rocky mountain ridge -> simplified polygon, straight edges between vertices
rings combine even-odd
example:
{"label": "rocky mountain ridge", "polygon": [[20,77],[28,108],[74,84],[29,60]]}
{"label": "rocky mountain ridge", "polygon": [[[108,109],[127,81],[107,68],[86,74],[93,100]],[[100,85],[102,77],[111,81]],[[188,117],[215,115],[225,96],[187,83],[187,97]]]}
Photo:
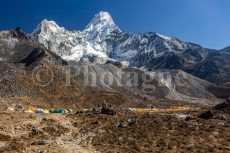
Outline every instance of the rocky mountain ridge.
{"label": "rocky mountain ridge", "polygon": [[133,34],[122,31],[114,22],[110,14],[106,12],[100,12],[93,18],[83,31],[69,31],[62,27],[60,27],[53,21],[44,20],[32,33],[33,37],[36,39],[47,48],[68,61],[74,60],[77,61],[85,61],[98,64],[103,64],[110,60],[114,60],[133,67],[143,68],[150,71],[158,69],[182,70],[198,77],[214,83],[222,83],[230,81],[230,55],[225,51],[217,51],[212,49],[208,49],[196,44],[182,41],[174,37],[165,36],[155,32],[151,32],[142,34]]}

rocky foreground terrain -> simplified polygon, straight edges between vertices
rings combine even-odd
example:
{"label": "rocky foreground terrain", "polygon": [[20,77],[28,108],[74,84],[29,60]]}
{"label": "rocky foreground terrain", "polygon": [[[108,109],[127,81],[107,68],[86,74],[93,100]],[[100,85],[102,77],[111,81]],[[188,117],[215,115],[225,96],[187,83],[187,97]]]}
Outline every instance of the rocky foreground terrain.
{"label": "rocky foreground terrain", "polygon": [[[206,108],[192,109],[188,111],[181,111],[158,113],[147,113],[149,112],[136,113],[124,108],[114,108],[111,106],[100,106],[87,110],[80,110],[72,114],[36,114],[23,112],[29,107],[26,103],[17,103],[15,98],[7,101],[2,99],[1,103],[0,140],[0,152],[9,153],[19,152],[28,153],[36,152],[43,153],[57,153],[61,152],[72,153],[114,153],[119,152],[123,153],[156,152],[167,152],[171,153],[186,152],[196,152],[205,153],[209,152],[218,153],[216,152],[225,153],[230,152],[230,115],[229,113],[230,103],[222,103],[212,108]],[[196,106],[189,106],[193,108]]]}

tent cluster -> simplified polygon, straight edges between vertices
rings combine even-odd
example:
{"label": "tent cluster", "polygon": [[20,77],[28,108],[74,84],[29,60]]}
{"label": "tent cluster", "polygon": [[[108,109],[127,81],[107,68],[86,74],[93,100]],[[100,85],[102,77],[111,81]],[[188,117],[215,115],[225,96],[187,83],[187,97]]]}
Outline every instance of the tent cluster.
{"label": "tent cluster", "polygon": [[154,108],[150,109],[146,108],[129,108],[130,111],[142,113],[140,112],[151,112],[155,113],[153,112],[160,113],[169,112],[173,112],[186,111],[193,110],[193,108],[185,106],[186,107],[178,106],[174,106],[169,108],[164,109]]}
{"label": "tent cluster", "polygon": [[36,108],[29,108],[24,112],[29,113],[44,114],[73,114],[77,111],[75,111],[71,109],[50,109]]}

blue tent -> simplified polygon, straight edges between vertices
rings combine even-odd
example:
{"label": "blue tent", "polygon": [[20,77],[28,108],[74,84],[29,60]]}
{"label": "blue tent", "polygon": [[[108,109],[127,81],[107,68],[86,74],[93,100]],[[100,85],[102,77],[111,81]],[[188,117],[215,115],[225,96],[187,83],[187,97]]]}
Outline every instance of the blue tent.
{"label": "blue tent", "polygon": [[36,110],[36,112],[34,113],[39,114],[44,114],[44,111],[40,110]]}

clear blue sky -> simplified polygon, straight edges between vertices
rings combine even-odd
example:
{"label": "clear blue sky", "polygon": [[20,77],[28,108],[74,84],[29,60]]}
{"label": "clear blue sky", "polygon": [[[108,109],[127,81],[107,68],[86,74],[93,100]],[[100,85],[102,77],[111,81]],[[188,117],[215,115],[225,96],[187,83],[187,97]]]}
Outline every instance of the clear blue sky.
{"label": "clear blue sky", "polygon": [[94,15],[100,11],[108,11],[112,16],[116,24],[122,29],[126,31],[135,33],[156,32],[177,37],[183,40],[203,45],[205,47],[218,49],[230,45],[230,0],[1,0],[0,19],[0,29],[3,30],[19,26],[27,32],[31,32],[42,19],[47,19],[56,21],[59,25],[64,27],[69,30],[76,29],[80,30],[84,28]]}

